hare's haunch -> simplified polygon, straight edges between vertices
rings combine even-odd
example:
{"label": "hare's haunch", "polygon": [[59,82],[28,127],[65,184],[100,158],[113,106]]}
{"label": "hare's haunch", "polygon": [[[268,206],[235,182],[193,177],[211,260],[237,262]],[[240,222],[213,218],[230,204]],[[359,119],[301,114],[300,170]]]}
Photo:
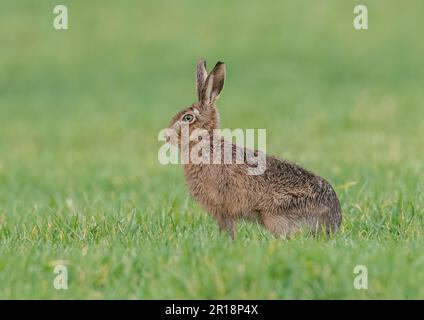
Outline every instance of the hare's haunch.
{"label": "hare's haunch", "polygon": [[[336,232],[341,223],[342,218],[340,204],[336,194],[331,185],[324,179],[290,162],[268,155],[262,154],[266,164],[265,169],[259,174],[250,174],[251,165],[247,163],[195,163],[190,160],[183,165],[188,188],[191,194],[216,220],[221,230],[226,230],[234,239],[236,222],[240,219],[246,219],[259,223],[275,235],[285,237],[305,227],[314,234],[322,230],[328,233]],[[190,148],[195,145],[191,134],[197,129],[201,129],[215,139],[205,139],[211,158],[218,154],[221,158],[227,151],[234,157],[239,155],[246,156],[249,150],[217,137],[216,131],[219,127],[219,113],[215,103],[224,85],[225,73],[225,64],[219,61],[210,73],[207,73],[205,60],[200,60],[197,65],[196,82],[199,101],[178,113],[171,121],[167,140],[180,147],[186,145]],[[182,141],[184,125],[189,130],[189,141]],[[250,150],[256,154],[261,152]]]}

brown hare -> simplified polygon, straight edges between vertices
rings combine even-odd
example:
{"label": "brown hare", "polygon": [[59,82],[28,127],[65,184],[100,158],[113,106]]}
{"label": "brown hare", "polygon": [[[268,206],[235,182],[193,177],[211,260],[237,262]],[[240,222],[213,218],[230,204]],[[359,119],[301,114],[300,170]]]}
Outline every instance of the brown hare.
{"label": "brown hare", "polygon": [[[335,232],[341,224],[342,218],[340,204],[336,194],[331,185],[324,179],[292,163],[264,154],[266,162],[266,169],[260,174],[249,174],[248,170],[252,166],[245,163],[228,164],[224,163],[194,163],[189,160],[184,164],[185,176],[190,193],[210,214],[217,222],[221,230],[227,231],[234,240],[235,234],[235,227],[238,219],[246,219],[259,223],[276,236],[288,237],[295,232],[305,228],[314,234],[320,231],[331,233]],[[219,113],[215,103],[224,85],[225,73],[225,64],[219,61],[210,73],[207,73],[205,61],[201,59],[197,64],[196,83],[197,87],[198,101],[180,112],[173,118],[166,134],[166,141],[180,147],[186,142],[182,141],[182,126],[187,125],[190,139],[186,144],[191,148],[202,139],[192,139],[191,134],[195,129],[203,129],[211,136],[216,136],[216,131],[219,127]],[[247,149],[231,143],[219,137],[218,143],[211,143],[212,139],[207,142],[211,157],[216,153],[221,157],[222,152],[229,144],[229,149],[233,156],[237,154],[246,154]]]}

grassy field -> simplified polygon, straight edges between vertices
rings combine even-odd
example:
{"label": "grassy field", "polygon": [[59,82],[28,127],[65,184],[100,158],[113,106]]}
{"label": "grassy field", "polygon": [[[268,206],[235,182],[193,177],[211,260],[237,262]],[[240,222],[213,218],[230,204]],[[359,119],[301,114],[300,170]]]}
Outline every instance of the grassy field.
{"label": "grassy field", "polygon": [[[63,298],[68,299],[101,298],[184,298],[337,299],[424,298],[424,182],[424,82],[423,1],[360,1],[369,8],[369,30],[359,31],[352,28],[354,1],[185,1],[59,1],[69,9],[69,30],[59,31],[52,28],[54,1],[23,1],[3,0],[0,5],[0,298]],[[267,152],[298,162],[332,182],[341,200],[344,217],[341,231],[329,240],[300,235],[288,241],[275,238],[258,226],[241,223],[235,242],[219,232],[215,222],[187,195],[181,167],[159,165],[157,134],[182,107],[195,101],[194,66],[200,56],[208,60],[210,66],[220,58],[227,63],[227,82],[218,104],[224,128],[267,128]],[[69,290],[56,290],[53,285],[55,265],[67,265],[69,276]],[[368,290],[356,290],[353,285],[355,265],[368,267]]]}

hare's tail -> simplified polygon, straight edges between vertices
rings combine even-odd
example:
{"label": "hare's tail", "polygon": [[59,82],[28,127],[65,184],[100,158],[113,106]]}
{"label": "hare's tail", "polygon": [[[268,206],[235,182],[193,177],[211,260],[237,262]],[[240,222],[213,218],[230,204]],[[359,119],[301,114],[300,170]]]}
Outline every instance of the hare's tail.
{"label": "hare's tail", "polygon": [[288,207],[286,202],[280,207],[272,212],[268,212],[262,215],[263,219],[263,225],[274,234],[287,237],[299,231],[303,230],[308,231],[315,235],[319,234],[324,232],[329,235],[333,234],[337,231],[341,224],[342,218],[340,203],[332,187],[328,183],[328,187],[322,190],[321,196],[313,199],[304,198],[295,200],[297,201]]}

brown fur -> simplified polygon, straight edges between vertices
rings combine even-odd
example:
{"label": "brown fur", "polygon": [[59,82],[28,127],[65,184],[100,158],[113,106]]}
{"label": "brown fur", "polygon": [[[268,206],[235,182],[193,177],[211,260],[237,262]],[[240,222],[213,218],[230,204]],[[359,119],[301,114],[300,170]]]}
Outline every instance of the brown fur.
{"label": "brown fur", "polygon": [[[328,233],[335,232],[340,225],[342,217],[339,201],[334,190],[326,180],[292,163],[277,158],[273,156],[266,155],[266,171],[260,175],[247,175],[248,164],[197,164],[189,163],[184,165],[184,171],[188,187],[190,193],[216,220],[221,230],[226,230],[234,239],[236,222],[240,219],[246,219],[260,224],[275,235],[286,237],[305,227],[313,233],[324,230]],[[181,111],[172,119],[170,128],[176,129],[178,134],[174,141],[180,145],[180,139],[179,124],[186,114],[192,114],[195,119],[189,126],[190,133],[197,128],[204,128],[213,136],[213,129],[219,128],[219,113],[215,103],[223,87],[225,75],[225,65],[219,61],[208,76],[205,62],[201,59],[197,66],[197,90],[199,102]],[[220,138],[217,145],[210,144],[211,155],[219,148],[225,149],[224,139]],[[233,156],[238,153],[246,154],[246,149],[229,143]]]}

